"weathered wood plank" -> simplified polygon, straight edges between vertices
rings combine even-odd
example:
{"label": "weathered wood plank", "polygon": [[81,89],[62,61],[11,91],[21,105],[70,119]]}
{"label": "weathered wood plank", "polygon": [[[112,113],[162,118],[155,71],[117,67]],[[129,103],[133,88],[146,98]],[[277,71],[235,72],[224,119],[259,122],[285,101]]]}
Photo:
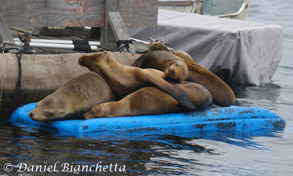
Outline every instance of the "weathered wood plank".
{"label": "weathered wood plank", "polygon": [[[125,25],[119,12],[108,12],[109,23],[113,32],[114,35],[116,39],[116,41],[123,40],[129,40],[130,38],[130,37],[127,30]],[[135,49],[134,48],[130,43],[129,46],[129,50],[131,53],[135,53]]]}
{"label": "weathered wood plank", "polygon": [[[14,0],[1,0],[2,14],[9,26],[26,26],[45,27],[49,26],[60,27],[76,27],[81,26],[104,27],[105,21],[105,0],[28,0],[24,1]],[[156,25],[158,12],[157,5],[157,0],[119,0],[117,5],[126,26],[145,26]]]}
{"label": "weathered wood plank", "polygon": [[119,11],[123,19],[126,26],[128,27],[133,26],[138,27],[149,26],[153,26],[157,24],[158,8],[158,0],[119,0]]}
{"label": "weathered wood plank", "polygon": [[79,27],[70,27],[53,29],[46,27],[42,27],[41,29],[38,27],[34,29],[33,34],[33,35],[50,36],[83,36],[87,35],[87,32],[89,32],[82,27],[82,29],[81,31]]}
{"label": "weathered wood plank", "polygon": [[3,0],[2,7],[3,15],[10,26],[56,26],[60,27],[71,26],[97,26],[102,27],[104,24],[104,0],[86,0],[82,1],[76,0],[28,0],[24,1],[10,0]]}
{"label": "weathered wood plank", "polygon": [[191,6],[195,3],[191,1],[161,1],[157,3],[159,4],[157,5],[164,6]]}
{"label": "weathered wood plank", "polygon": [[109,23],[114,33],[116,40],[128,40],[130,37],[127,30],[126,31],[126,27],[119,12],[108,12],[109,18]]}
{"label": "weathered wood plank", "polygon": [[[1,11],[1,7],[0,9],[0,43],[2,43],[4,41],[11,41],[12,43],[13,39],[12,36],[4,18],[3,17]],[[1,4],[1,0],[0,2]]]}
{"label": "weathered wood plank", "polygon": [[75,26],[96,26],[100,27],[104,26],[104,18],[105,14],[104,5],[104,0],[40,0],[28,0],[24,1],[12,0],[2,0],[2,11],[3,15],[10,26],[56,26],[60,27]]}
{"label": "weathered wood plank", "polygon": [[[116,46],[116,42],[117,42],[113,33],[110,26],[109,21],[109,16],[107,15],[105,15],[105,23],[104,28],[101,28],[100,37],[101,42],[101,46],[105,48],[114,48]],[[118,6],[119,0],[107,0],[105,3],[105,8],[106,12],[104,13],[108,14],[108,12],[118,11]]]}
{"label": "weathered wood plank", "polygon": [[12,37],[10,33],[9,29],[8,29],[6,24],[2,17],[0,15],[0,43],[2,43],[4,41],[13,41]]}

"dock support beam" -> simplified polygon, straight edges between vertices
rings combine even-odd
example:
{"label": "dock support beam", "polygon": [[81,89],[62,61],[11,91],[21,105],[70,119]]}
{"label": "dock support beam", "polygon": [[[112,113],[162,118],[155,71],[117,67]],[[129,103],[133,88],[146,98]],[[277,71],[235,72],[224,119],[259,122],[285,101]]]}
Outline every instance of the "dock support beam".
{"label": "dock support beam", "polygon": [[[101,29],[101,34],[100,38],[101,42],[101,46],[107,48],[111,48],[118,47],[116,43],[120,40],[128,40],[131,38],[130,37],[127,30],[119,11],[118,6],[119,8],[119,0],[107,0],[105,5],[106,9],[105,14],[105,24],[104,28]],[[135,49],[134,48],[130,43],[129,47],[129,51],[133,53],[135,53]]]}
{"label": "dock support beam", "polygon": [[[13,39],[9,29],[4,18],[2,14],[2,7],[0,7],[0,43],[2,43],[4,41],[8,41],[13,42]],[[0,1],[0,5],[1,3],[3,1]]]}

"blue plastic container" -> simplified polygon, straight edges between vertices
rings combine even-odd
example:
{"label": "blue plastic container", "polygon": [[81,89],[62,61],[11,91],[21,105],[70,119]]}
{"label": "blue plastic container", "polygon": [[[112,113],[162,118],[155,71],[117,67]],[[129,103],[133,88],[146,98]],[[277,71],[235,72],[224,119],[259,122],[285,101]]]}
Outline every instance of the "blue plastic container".
{"label": "blue plastic container", "polygon": [[238,107],[234,106],[222,108],[212,108],[194,112],[165,114],[159,115],[133,116],[127,117],[101,118],[86,120],[68,120],[45,123],[33,121],[27,114],[36,107],[36,102],[22,106],[15,110],[10,119],[12,124],[18,126],[38,128],[39,130],[57,133],[60,135],[71,136],[91,136],[122,133],[130,133],[135,135],[144,134],[164,134],[171,135],[190,134],[196,134],[208,131],[231,131],[244,132],[256,130],[267,130],[284,129],[286,123],[284,119],[269,110],[253,107]]}

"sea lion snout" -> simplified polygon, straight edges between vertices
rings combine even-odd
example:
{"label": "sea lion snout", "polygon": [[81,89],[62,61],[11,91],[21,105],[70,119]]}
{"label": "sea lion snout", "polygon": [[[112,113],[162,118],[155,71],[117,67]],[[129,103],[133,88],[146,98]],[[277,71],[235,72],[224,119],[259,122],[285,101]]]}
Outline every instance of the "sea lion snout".
{"label": "sea lion snout", "polygon": [[176,76],[176,72],[173,70],[169,69],[169,73],[171,78],[174,78]]}
{"label": "sea lion snout", "polygon": [[90,59],[93,57],[87,56],[81,56],[78,61],[79,65],[84,66],[85,66],[89,65],[90,61]]}
{"label": "sea lion snout", "polygon": [[34,115],[34,113],[33,112],[29,112],[29,117],[33,119]]}
{"label": "sea lion snout", "polygon": [[187,66],[184,62],[180,61],[177,61],[175,62],[168,67],[168,73],[167,73],[171,80],[178,82],[184,81],[187,78],[188,74],[188,70]]}
{"label": "sea lion snout", "polygon": [[45,120],[42,118],[34,112],[33,113],[34,109],[33,111],[29,112],[29,114],[28,114],[31,119],[35,121],[41,121]]}
{"label": "sea lion snout", "polygon": [[108,53],[102,52],[104,53],[97,53],[81,56],[78,61],[79,65],[87,67],[88,69],[92,71],[96,70],[96,66],[97,68],[99,64],[97,64],[100,60],[104,59],[107,54]]}

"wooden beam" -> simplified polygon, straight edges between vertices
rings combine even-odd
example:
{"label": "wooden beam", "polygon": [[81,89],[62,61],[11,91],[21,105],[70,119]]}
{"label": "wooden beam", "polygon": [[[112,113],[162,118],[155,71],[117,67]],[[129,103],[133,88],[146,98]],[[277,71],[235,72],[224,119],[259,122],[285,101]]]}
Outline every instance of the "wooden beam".
{"label": "wooden beam", "polygon": [[119,12],[108,12],[109,20],[109,22],[110,26],[114,33],[116,40],[128,40],[130,37],[127,30],[122,18]]}
{"label": "wooden beam", "polygon": [[[117,9],[121,14],[126,26],[132,26],[136,27],[143,26],[149,26],[156,25],[158,12],[157,5],[157,0],[91,0],[27,0],[23,1],[15,0],[1,0],[2,14],[9,26],[22,26],[45,27],[53,26],[54,27],[80,27],[84,26],[97,27],[104,27],[106,15],[106,9]],[[107,8],[105,6],[109,4]]]}
{"label": "wooden beam", "polygon": [[[1,8],[0,6],[0,43],[2,43],[4,41],[9,41],[13,42],[13,39],[9,29],[6,23],[6,21],[2,15]],[[1,0],[0,2],[1,4]]]}
{"label": "wooden beam", "polygon": [[[129,40],[130,38],[124,22],[124,18],[122,17],[121,16],[119,11],[120,3],[122,3],[122,1],[116,0],[107,0],[106,3],[106,11],[105,22],[105,26],[101,31],[101,46],[106,48],[109,49],[117,47],[116,43],[120,40]],[[135,52],[134,46],[130,45],[129,51],[133,53]],[[126,48],[122,49],[125,50],[125,49]]]}
{"label": "wooden beam", "polygon": [[2,7],[3,15],[6,19],[9,26],[23,26],[46,27],[50,26],[59,27],[66,27],[93,26],[104,27],[104,18],[105,14],[104,7],[104,0],[85,0],[81,1],[77,0],[28,0],[24,1],[14,0],[2,0]]}
{"label": "wooden beam", "polygon": [[[116,40],[112,31],[109,24],[109,16],[107,15],[105,15],[105,24],[103,28],[101,28],[100,35],[101,47],[107,48],[108,49],[116,47]],[[119,0],[107,0],[105,3],[105,14],[108,14],[108,12],[118,11],[118,6]]]}
{"label": "wooden beam", "polygon": [[127,27],[138,27],[153,26],[157,25],[158,7],[158,0],[120,0],[119,7],[118,7],[120,14],[122,17],[124,22]]}
{"label": "wooden beam", "polygon": [[[129,40],[130,38],[130,37],[127,30],[122,18],[119,12],[115,11],[117,12],[108,12],[109,19],[109,23],[110,25],[116,40],[116,41],[125,40]],[[134,47],[130,44],[129,45],[129,52],[134,53],[135,53],[135,51]]]}
{"label": "wooden beam", "polygon": [[82,36],[87,35],[87,32],[89,32],[82,27],[75,27],[57,28],[51,28],[45,27],[39,28],[41,27],[36,27],[33,32],[33,35],[40,36],[38,35],[45,36],[78,36]]}
{"label": "wooden beam", "polygon": [[194,3],[195,2],[189,1],[159,1],[158,4],[160,6],[192,6]]}

